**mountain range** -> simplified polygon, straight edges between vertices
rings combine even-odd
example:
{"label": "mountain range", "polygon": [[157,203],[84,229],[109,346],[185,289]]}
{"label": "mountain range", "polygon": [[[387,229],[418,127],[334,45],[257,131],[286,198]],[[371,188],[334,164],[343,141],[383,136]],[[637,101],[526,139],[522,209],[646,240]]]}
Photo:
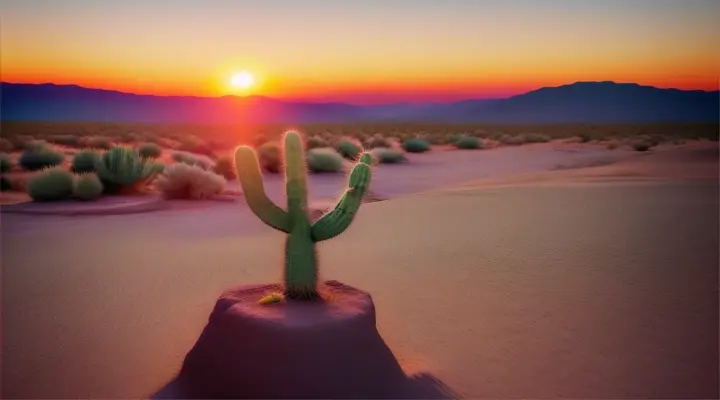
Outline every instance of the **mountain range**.
{"label": "mountain range", "polygon": [[411,104],[357,105],[335,102],[325,103],[286,101],[260,96],[191,97],[142,95],[106,90],[86,88],[74,85],[0,83],[0,120],[9,121],[161,122],[168,123],[253,123],[368,122],[503,123],[525,124],[544,123],[642,123],[665,122],[718,122],[720,118],[720,91],[710,91],[665,89],[631,83],[604,82],[581,82],[555,87],[547,87],[503,99],[471,99],[445,104],[431,103]]}

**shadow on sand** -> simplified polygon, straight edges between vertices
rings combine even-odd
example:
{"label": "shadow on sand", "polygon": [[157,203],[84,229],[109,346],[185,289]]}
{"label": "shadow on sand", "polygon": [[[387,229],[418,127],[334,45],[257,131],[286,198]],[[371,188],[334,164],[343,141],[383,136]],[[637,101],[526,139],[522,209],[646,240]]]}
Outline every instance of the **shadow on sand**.
{"label": "shadow on sand", "polygon": [[[362,394],[355,395],[351,394],[337,398],[359,399],[460,399],[461,396],[433,375],[428,373],[419,373],[407,377],[401,386],[391,391],[395,394],[389,395],[380,395],[373,397]],[[208,398],[198,394],[192,395],[180,377],[176,377],[157,392],[150,397],[151,400],[170,399],[201,399]],[[247,398],[263,398],[261,397],[253,396]]]}

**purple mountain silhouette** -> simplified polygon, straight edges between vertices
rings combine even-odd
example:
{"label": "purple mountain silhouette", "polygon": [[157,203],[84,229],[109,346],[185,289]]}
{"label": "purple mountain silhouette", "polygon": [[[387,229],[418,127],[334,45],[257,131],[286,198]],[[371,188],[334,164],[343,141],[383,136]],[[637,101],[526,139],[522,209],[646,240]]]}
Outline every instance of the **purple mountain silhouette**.
{"label": "purple mountain silhouette", "polygon": [[290,102],[260,96],[240,97],[190,97],[139,95],[114,91],[85,88],[73,85],[0,83],[0,119],[6,121],[19,120],[38,121],[159,122],[186,123],[298,123],[323,122],[404,121],[456,123],[602,123],[695,122],[718,122],[720,118],[720,91],[686,91],[674,89],[663,89],[630,83],[600,82],[578,82],[570,85],[543,88],[505,99],[472,99],[446,104],[426,103],[413,105],[408,103],[364,106],[341,103]]}

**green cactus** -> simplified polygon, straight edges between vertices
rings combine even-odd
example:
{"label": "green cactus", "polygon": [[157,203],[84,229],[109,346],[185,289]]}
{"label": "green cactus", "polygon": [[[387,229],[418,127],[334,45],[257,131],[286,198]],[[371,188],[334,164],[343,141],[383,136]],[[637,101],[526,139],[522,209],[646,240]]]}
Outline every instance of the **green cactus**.
{"label": "green cactus", "polygon": [[301,135],[291,131],[284,135],[284,144],[286,191],[288,207],[286,212],[272,202],[265,193],[257,155],[250,146],[242,146],[237,149],[235,155],[237,175],[250,209],[266,224],[288,234],[285,249],[284,294],[286,298],[298,300],[314,300],[320,298],[317,288],[318,278],[318,270],[315,243],[333,238],[343,232],[348,228],[357,212],[370,183],[371,175],[370,165],[372,157],[364,152],[350,174],[347,189],[332,211],[328,212],[313,224],[309,221],[307,205],[307,172]]}

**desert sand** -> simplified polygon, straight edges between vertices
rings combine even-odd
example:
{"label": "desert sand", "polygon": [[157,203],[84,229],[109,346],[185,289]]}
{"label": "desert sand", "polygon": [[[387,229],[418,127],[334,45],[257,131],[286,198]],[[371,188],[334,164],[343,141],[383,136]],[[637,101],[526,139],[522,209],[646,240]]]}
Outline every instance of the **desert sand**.
{"label": "desert sand", "polygon": [[[407,372],[430,372],[466,398],[714,398],[718,392],[718,219],[717,142],[639,154],[619,153],[621,160],[612,165],[567,169],[536,173],[511,148],[486,151],[485,177],[499,170],[503,177],[462,185],[447,176],[463,175],[466,180],[482,178],[464,171],[469,163],[455,170],[428,168],[415,192],[447,184],[450,188],[364,205],[348,232],[319,246],[323,276],[370,291],[377,307],[378,329]],[[136,398],[151,395],[172,378],[202,329],[218,295],[228,287],[248,283],[272,283],[280,280],[283,235],[264,226],[241,205],[224,203],[194,210],[174,210],[140,215],[77,217],[2,215],[3,275],[3,395],[7,398]],[[536,164],[550,170],[560,164],[549,156]],[[272,367],[272,356],[257,365]]]}

